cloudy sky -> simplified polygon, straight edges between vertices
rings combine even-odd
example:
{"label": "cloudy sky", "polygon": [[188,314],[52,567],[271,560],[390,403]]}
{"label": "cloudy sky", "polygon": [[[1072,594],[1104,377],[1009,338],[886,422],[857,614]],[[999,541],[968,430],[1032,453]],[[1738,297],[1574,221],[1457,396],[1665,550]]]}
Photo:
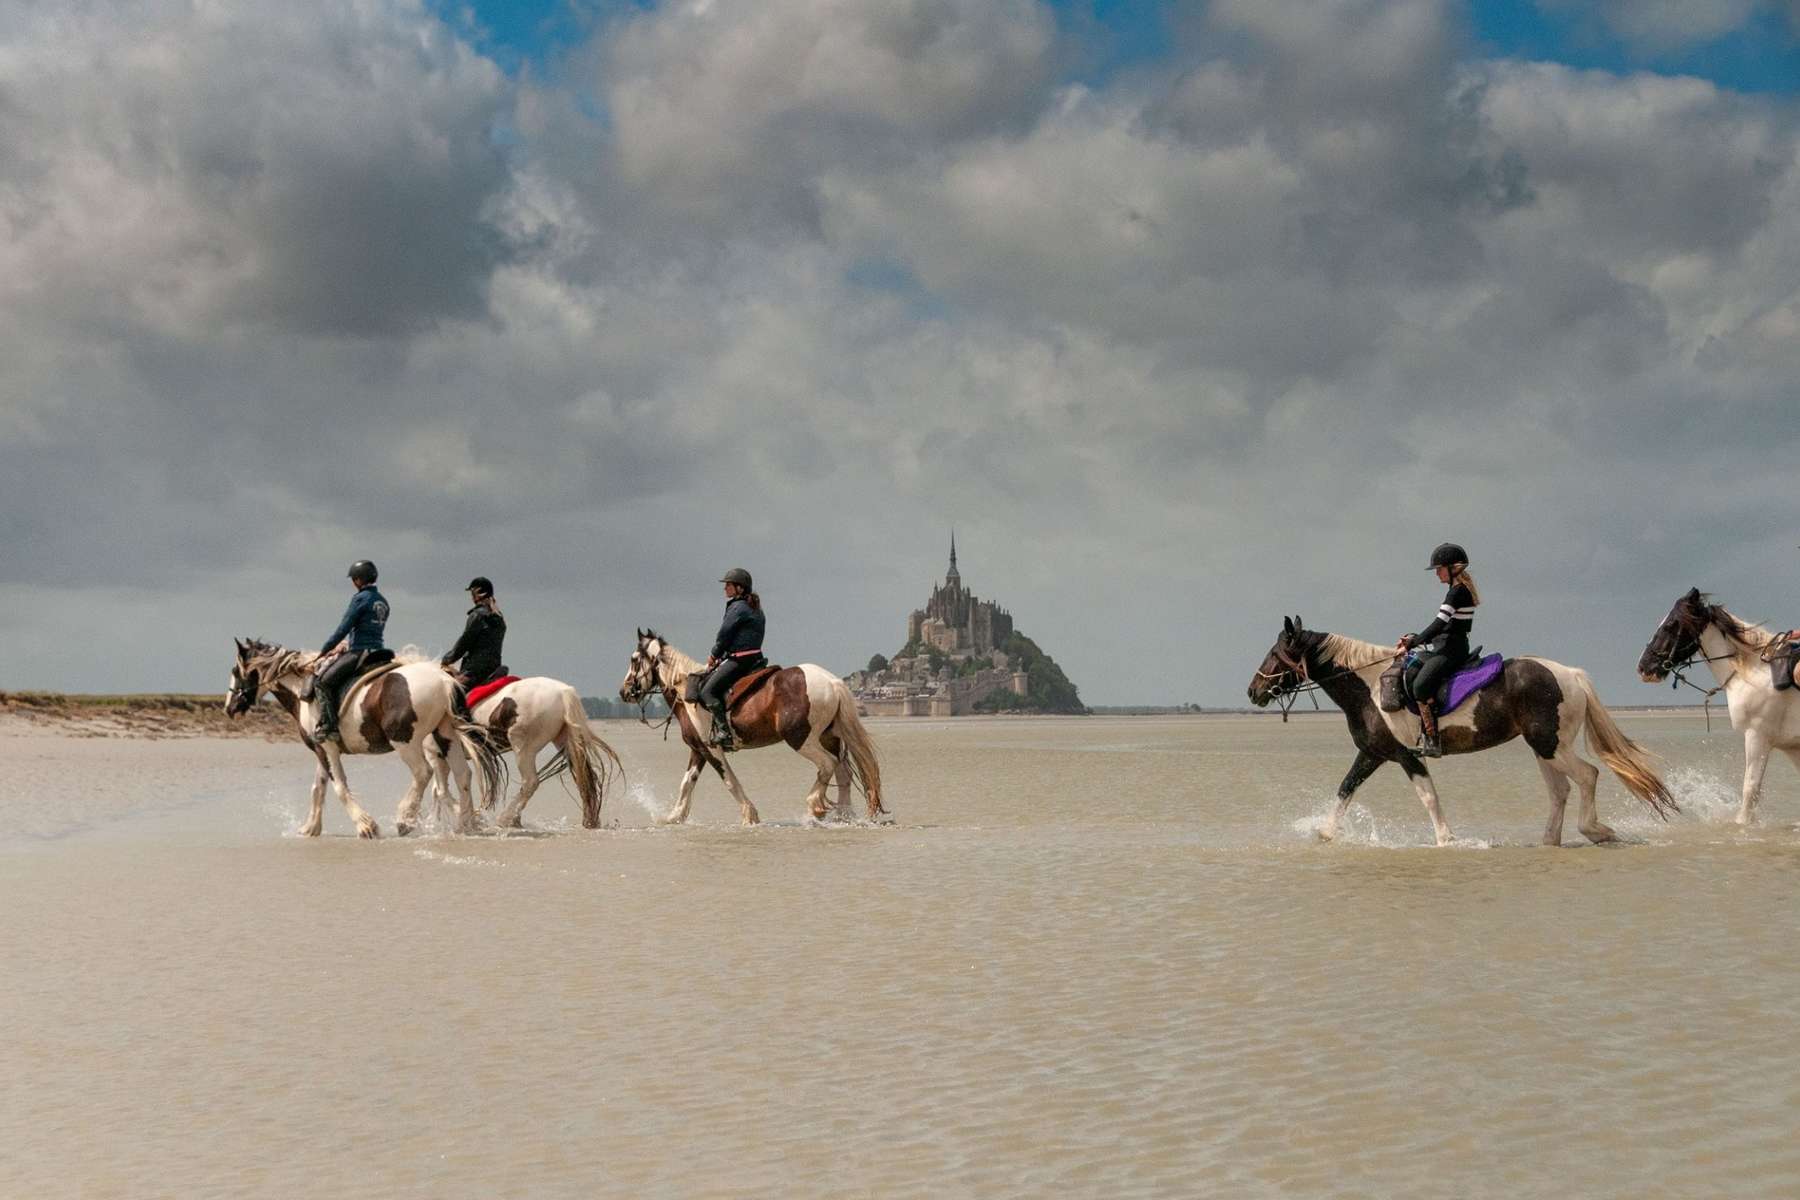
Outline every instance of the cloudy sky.
{"label": "cloudy sky", "polygon": [[904,619],[941,575],[954,525],[966,584],[1006,605],[1094,702],[1236,702],[1287,612],[1320,627],[1383,640],[1425,623],[1441,597],[1422,564],[1440,539],[1468,545],[1485,595],[1478,640],[1589,667],[1612,702],[1667,700],[1631,675],[1645,638],[1678,592],[1699,584],[1748,617],[1800,621],[1800,0],[1192,0],[697,0],[454,4],[398,0],[11,0],[0,22],[0,687],[107,691],[221,688],[234,634],[316,645],[342,611],[349,560],[375,558],[394,609],[389,640],[443,648],[459,630],[467,577],[492,575],[510,620],[509,663],[601,693],[615,688],[639,624],[702,652],[716,626],[720,570],[748,566],[767,602],[772,657],[848,670],[902,642]]}

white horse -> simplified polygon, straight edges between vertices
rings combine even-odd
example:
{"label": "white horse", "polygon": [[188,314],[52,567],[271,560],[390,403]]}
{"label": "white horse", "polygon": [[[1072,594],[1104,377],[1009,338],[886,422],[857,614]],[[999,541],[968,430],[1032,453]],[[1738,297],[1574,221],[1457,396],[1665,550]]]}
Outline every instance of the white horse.
{"label": "white horse", "polygon": [[[1539,657],[1505,659],[1502,673],[1453,712],[1439,717],[1443,752],[1448,755],[1480,752],[1521,737],[1534,752],[1552,803],[1542,842],[1560,845],[1571,781],[1580,788],[1580,832],[1595,843],[1614,841],[1616,834],[1598,819],[1596,807],[1597,768],[1576,753],[1575,746],[1585,728],[1590,749],[1660,818],[1679,809],[1645,752],[1618,728],[1583,671]],[[1344,711],[1357,753],[1320,838],[1332,839],[1356,789],[1386,761],[1398,761],[1430,816],[1439,846],[1454,840],[1428,771],[1412,747],[1419,734],[1419,718],[1409,711],[1384,712],[1377,702],[1380,676],[1396,658],[1396,648],[1304,628],[1298,616],[1289,619],[1249,686],[1249,699],[1258,706],[1316,685]]]}
{"label": "white horse", "polygon": [[[597,828],[606,791],[615,778],[623,779],[623,769],[616,752],[590,728],[577,691],[568,683],[542,676],[519,679],[482,698],[471,713],[497,747],[514,751],[521,779],[517,794],[496,821],[500,829],[520,826],[522,812],[542,781],[568,771],[579,792],[583,827]],[[546,745],[554,745],[559,752],[540,769],[536,757]]]}
{"label": "white horse", "polygon": [[[880,771],[874,747],[846,684],[831,672],[811,664],[753,672],[732,686],[727,711],[742,748],[751,749],[783,742],[815,764],[818,774],[805,800],[814,820],[826,817],[826,791],[835,777],[837,788],[836,810],[841,818],[850,816],[850,789],[853,782],[865,792],[869,820],[883,814]],[[739,803],[744,825],[761,819],[723,753],[709,743],[713,718],[704,705],[683,698],[688,678],[703,671],[705,666],[676,649],[653,631],[641,630],[619,695],[626,703],[639,703],[660,691],[691,752],[675,806],[661,823],[686,822],[693,790],[704,766],[711,765]]]}
{"label": "white horse", "polygon": [[309,818],[300,833],[311,838],[321,834],[324,789],[328,779],[361,837],[379,837],[378,823],[360,807],[349,787],[340,756],[397,752],[412,773],[412,782],[396,812],[396,830],[402,837],[416,827],[422,794],[430,784],[440,808],[449,802],[448,774],[454,766],[460,797],[454,808],[457,832],[474,832],[476,821],[470,789],[470,761],[480,766],[484,807],[490,806],[496,789],[504,790],[504,764],[478,727],[455,717],[452,708],[452,676],[436,662],[410,655],[400,656],[391,667],[359,678],[344,692],[340,706],[342,745],[335,741],[316,742],[312,736],[317,716],[316,700],[300,700],[300,692],[320,654],[255,641],[238,641],[224,707],[233,718],[251,709],[265,693],[271,693],[294,720],[300,740],[312,751],[317,761]]}
{"label": "white horse", "polygon": [[1770,753],[1779,748],[1800,768],[1800,689],[1775,690],[1765,654],[1775,647],[1780,635],[1736,617],[1695,588],[1678,598],[1647,644],[1637,668],[1645,682],[1661,682],[1672,674],[1678,677],[1698,659],[1706,662],[1727,702],[1731,725],[1743,734],[1745,757],[1741,802],[1735,820],[1740,826],[1753,822]]}

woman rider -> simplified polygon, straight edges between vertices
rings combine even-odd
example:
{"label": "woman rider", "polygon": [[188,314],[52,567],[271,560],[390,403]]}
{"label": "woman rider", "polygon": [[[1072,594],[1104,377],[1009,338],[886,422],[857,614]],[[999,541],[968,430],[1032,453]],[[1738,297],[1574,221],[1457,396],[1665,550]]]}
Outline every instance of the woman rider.
{"label": "woman rider", "polygon": [[1401,650],[1422,646],[1418,661],[1409,673],[1408,687],[1418,706],[1421,723],[1421,735],[1417,753],[1429,757],[1441,756],[1435,708],[1436,691],[1452,672],[1468,660],[1473,614],[1481,599],[1473,577],[1467,571],[1467,553],[1459,544],[1443,543],[1432,552],[1428,569],[1434,570],[1439,581],[1448,584],[1448,591],[1433,621],[1420,633],[1403,635],[1396,644]]}
{"label": "woman rider", "polygon": [[348,635],[348,651],[337,656],[315,679],[313,694],[318,706],[314,742],[340,738],[338,726],[341,689],[362,670],[392,660],[394,654],[383,647],[384,628],[390,614],[389,604],[375,586],[378,575],[375,563],[361,559],[350,566],[347,575],[357,590],[336,629],[325,642],[320,656],[330,655]]}
{"label": "woman rider", "polygon": [[466,586],[473,604],[466,614],[465,628],[455,643],[440,661],[447,668],[461,660],[461,670],[458,674],[457,707],[462,715],[467,716],[466,693],[507,673],[501,657],[506,625],[495,598],[493,584],[488,578],[477,576]]}
{"label": "woman rider", "polygon": [[726,703],[732,684],[749,672],[765,664],[762,648],[766,620],[759,597],[752,589],[752,576],[743,568],[731,568],[720,578],[727,603],[724,618],[707,665],[708,675],[700,690],[700,698],[713,716],[712,743],[725,752],[736,748],[727,712]]}

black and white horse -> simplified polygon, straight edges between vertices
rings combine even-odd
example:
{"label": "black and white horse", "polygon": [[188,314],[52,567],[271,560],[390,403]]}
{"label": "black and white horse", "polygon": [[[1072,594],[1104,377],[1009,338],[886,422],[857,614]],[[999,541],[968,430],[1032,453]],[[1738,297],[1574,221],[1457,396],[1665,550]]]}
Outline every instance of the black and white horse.
{"label": "black and white horse", "polygon": [[1660,682],[1703,659],[1725,696],[1732,727],[1743,734],[1745,757],[1741,802],[1735,821],[1741,825],[1753,821],[1770,752],[1779,749],[1800,767],[1800,689],[1776,690],[1766,659],[1780,636],[1760,626],[1740,620],[1695,588],[1678,598],[1647,644],[1637,668],[1645,682]]}
{"label": "black and white horse", "polygon": [[[1679,807],[1652,766],[1649,755],[1622,732],[1599,700],[1585,671],[1537,657],[1505,659],[1501,674],[1456,711],[1438,717],[1444,754],[1466,754],[1488,749],[1522,737],[1535,753],[1552,802],[1543,840],[1546,845],[1560,844],[1571,781],[1580,789],[1579,831],[1594,843],[1613,841],[1617,835],[1597,817],[1595,798],[1598,769],[1575,753],[1577,739],[1585,728],[1589,746],[1634,794],[1662,818]],[[1247,691],[1256,706],[1315,684],[1343,710],[1358,754],[1338,790],[1336,802],[1320,837],[1332,839],[1356,789],[1386,761],[1399,762],[1431,817],[1438,845],[1452,841],[1430,774],[1413,749],[1419,734],[1419,718],[1410,711],[1383,712],[1377,702],[1379,677],[1395,660],[1395,648],[1304,628],[1299,617],[1289,618]]]}

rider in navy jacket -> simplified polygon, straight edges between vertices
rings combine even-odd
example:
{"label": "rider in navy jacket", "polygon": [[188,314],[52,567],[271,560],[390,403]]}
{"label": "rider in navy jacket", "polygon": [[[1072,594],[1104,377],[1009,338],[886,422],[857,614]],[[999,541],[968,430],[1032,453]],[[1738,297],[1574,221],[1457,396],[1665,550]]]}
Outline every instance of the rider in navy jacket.
{"label": "rider in navy jacket", "polygon": [[375,586],[378,573],[372,561],[360,560],[351,566],[347,574],[357,587],[341,621],[320,652],[327,656],[348,636],[350,645],[317,676],[313,691],[318,709],[314,737],[316,743],[341,738],[338,730],[341,689],[364,669],[392,660],[394,654],[384,648],[384,629],[390,613],[389,604]]}
{"label": "rider in navy jacket", "polygon": [[727,712],[726,702],[732,683],[766,662],[762,650],[766,621],[760,599],[752,589],[752,576],[743,568],[732,568],[721,579],[727,600],[725,615],[708,664],[709,673],[700,690],[700,699],[713,715],[712,742],[723,750],[730,751],[736,747]]}

